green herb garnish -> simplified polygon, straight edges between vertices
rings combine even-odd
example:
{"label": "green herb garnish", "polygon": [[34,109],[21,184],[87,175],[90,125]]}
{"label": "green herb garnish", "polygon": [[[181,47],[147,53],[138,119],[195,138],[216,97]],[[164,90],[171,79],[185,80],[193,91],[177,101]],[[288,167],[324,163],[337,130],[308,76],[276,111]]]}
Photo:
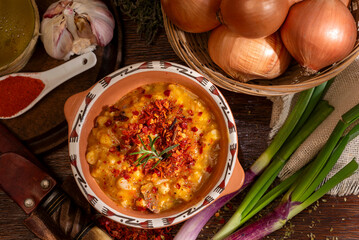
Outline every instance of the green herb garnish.
{"label": "green herb garnish", "polygon": [[129,154],[132,155],[137,155],[141,154],[143,156],[141,156],[135,161],[135,165],[137,162],[137,166],[144,164],[144,167],[150,159],[159,159],[151,169],[153,169],[163,160],[169,157],[171,155],[167,155],[168,152],[180,145],[176,144],[169,147],[165,149],[161,152],[159,153],[155,148],[155,143],[159,137],[160,136],[156,136],[153,140],[149,134],[148,136],[148,140],[149,138],[150,142],[149,144],[150,148],[149,150],[139,135],[140,142],[141,140],[142,146],[140,147],[140,151]]}

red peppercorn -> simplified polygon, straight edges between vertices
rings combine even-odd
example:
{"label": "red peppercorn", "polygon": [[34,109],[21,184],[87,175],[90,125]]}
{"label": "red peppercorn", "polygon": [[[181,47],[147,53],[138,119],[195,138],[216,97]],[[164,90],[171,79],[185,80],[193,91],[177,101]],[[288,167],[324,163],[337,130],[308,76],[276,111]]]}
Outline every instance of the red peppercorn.
{"label": "red peppercorn", "polygon": [[112,112],[119,111],[119,109],[113,106],[110,106],[110,107],[109,111]]}
{"label": "red peppercorn", "polygon": [[111,126],[112,122],[109,118],[105,123],[104,125],[107,127]]}
{"label": "red peppercorn", "polygon": [[193,127],[192,126],[191,131],[196,132],[198,131],[198,128],[197,127]]}
{"label": "red peppercorn", "polygon": [[169,90],[165,90],[164,93],[164,95],[168,97],[169,96],[171,91]]}
{"label": "red peppercorn", "polygon": [[180,122],[180,127],[183,129],[187,129],[187,123],[186,122],[182,122],[181,124]]}

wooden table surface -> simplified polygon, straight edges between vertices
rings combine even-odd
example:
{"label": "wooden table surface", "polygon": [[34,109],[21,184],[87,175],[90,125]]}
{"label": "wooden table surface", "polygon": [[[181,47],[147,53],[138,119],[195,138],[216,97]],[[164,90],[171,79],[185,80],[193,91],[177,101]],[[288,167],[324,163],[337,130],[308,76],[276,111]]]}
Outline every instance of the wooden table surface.
{"label": "wooden table surface", "polygon": [[[335,197],[326,196],[317,203],[299,214],[282,229],[266,237],[270,239],[359,239],[359,196]],[[238,130],[239,146],[238,157],[245,170],[260,154],[267,146],[267,136],[270,129],[269,125],[272,105],[270,101],[263,97],[256,97],[232,92],[220,89],[224,95],[232,109]],[[136,33],[136,25],[123,15],[124,53],[123,66],[143,61],[164,60],[184,64],[174,53],[165,35],[162,29],[159,35],[151,46],[147,46]],[[0,190],[0,239],[37,239],[23,224],[23,220],[27,217],[21,209]],[[46,165],[57,180],[62,181],[67,177],[72,175],[68,158],[68,148],[66,143],[47,153],[37,156]],[[235,211],[227,208],[221,210],[218,217],[213,217],[201,233],[198,239],[209,239],[230,216]],[[238,206],[240,195],[230,201],[232,206]]]}

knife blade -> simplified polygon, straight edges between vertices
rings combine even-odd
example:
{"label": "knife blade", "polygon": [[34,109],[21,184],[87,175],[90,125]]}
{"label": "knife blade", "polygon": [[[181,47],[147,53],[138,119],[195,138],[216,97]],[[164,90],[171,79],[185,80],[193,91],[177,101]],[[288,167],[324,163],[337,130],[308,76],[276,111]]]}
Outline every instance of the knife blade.
{"label": "knife blade", "polygon": [[41,239],[82,239],[86,240],[107,239],[112,239],[109,235],[95,225],[89,216],[79,207],[70,198],[57,184],[56,180],[49,175],[45,168],[35,156],[5,127],[0,124],[0,186],[9,197],[12,198],[29,217],[24,221],[25,225],[37,236]]}

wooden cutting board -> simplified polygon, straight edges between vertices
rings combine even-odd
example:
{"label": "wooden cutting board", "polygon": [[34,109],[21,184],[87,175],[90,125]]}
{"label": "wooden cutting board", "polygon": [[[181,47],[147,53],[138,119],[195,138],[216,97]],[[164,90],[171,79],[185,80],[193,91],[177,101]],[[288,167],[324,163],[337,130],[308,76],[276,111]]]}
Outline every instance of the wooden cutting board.
{"label": "wooden cutting board", "polygon": [[[51,92],[30,110],[24,114],[16,118],[7,120],[0,120],[0,122],[7,126],[12,132],[28,146],[33,153],[38,154],[48,151],[66,142],[67,140],[67,124],[65,120],[63,109],[66,99],[74,94],[85,90],[90,87],[97,81],[117,69],[120,65],[122,61],[122,32],[119,14],[111,0],[103,0],[114,15],[116,22],[113,39],[106,47],[98,47],[94,52],[97,57],[97,62],[96,66],[78,75],[59,86]],[[47,55],[40,39],[39,38],[33,55],[27,65],[20,72],[33,72],[44,71],[53,68],[65,62],[54,59]],[[51,3],[56,2],[53,0],[36,0],[41,18],[43,14]]]}

